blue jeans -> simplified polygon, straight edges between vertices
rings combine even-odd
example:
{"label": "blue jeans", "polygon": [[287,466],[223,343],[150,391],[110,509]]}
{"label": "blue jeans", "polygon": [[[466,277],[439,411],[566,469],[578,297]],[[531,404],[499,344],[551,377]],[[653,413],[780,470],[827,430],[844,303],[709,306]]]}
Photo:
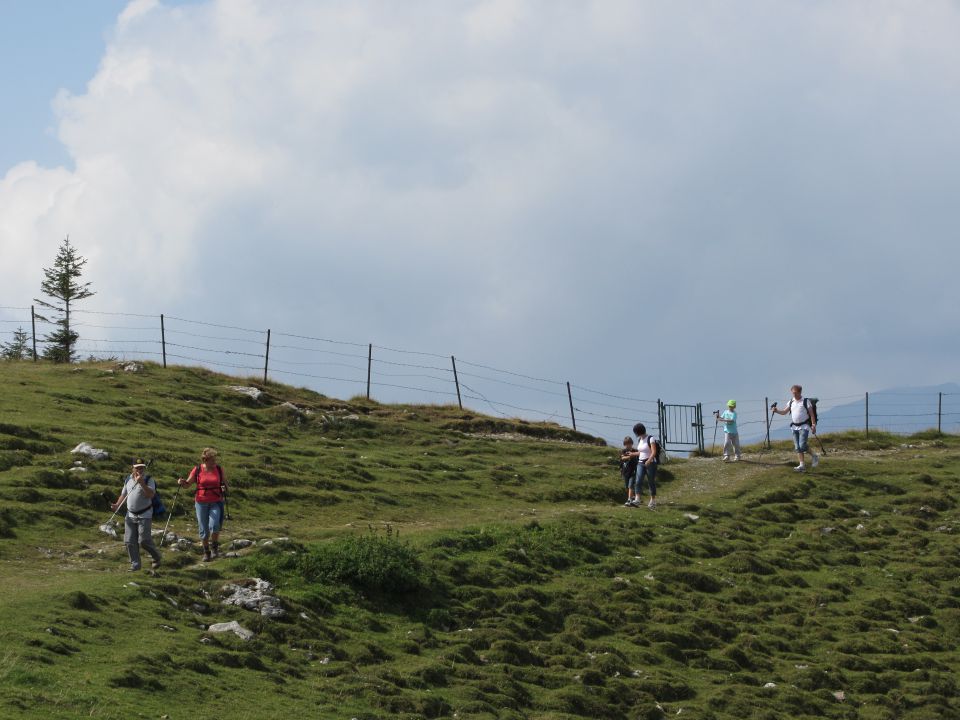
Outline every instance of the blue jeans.
{"label": "blue jeans", "polygon": [[647,465],[642,462],[638,465],[635,484],[635,490],[637,495],[641,494],[644,475],[647,479],[651,498],[656,497],[656,488],[655,479],[657,468],[657,462]]}
{"label": "blue jeans", "polygon": [[808,452],[808,439],[810,431],[810,425],[803,425],[798,427],[794,426],[793,429],[793,434],[796,452],[800,453],[804,452]]}
{"label": "blue jeans", "polygon": [[201,540],[207,539],[211,533],[219,533],[221,527],[223,514],[223,502],[196,502],[195,507],[199,530],[199,536]]}

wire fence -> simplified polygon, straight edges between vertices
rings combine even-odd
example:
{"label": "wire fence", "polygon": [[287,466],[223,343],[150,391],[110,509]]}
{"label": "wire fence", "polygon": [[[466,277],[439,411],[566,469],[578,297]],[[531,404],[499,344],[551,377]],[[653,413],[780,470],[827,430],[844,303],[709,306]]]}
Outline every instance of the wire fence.
{"label": "wire fence", "polygon": [[[668,429],[665,407],[659,398],[641,398],[447,355],[268,329],[256,329],[173,316],[71,309],[71,329],[80,336],[73,350],[81,360],[150,360],[162,365],[199,366],[233,375],[302,385],[332,397],[365,397],[385,402],[457,404],[462,408],[506,418],[551,421],[615,442],[640,421],[655,435]],[[960,393],[887,393],[819,398],[819,430],[828,432],[855,429],[908,434],[932,427],[946,433],[960,433]],[[39,317],[31,306],[0,306],[0,343],[9,348],[17,331],[26,334],[28,359],[40,358],[51,344],[45,339],[57,325]],[[745,442],[784,434],[788,420],[767,414],[771,398],[738,400],[738,427]],[[696,402],[697,412],[701,447],[717,437],[723,425],[711,422],[710,409],[723,410],[725,400]]]}

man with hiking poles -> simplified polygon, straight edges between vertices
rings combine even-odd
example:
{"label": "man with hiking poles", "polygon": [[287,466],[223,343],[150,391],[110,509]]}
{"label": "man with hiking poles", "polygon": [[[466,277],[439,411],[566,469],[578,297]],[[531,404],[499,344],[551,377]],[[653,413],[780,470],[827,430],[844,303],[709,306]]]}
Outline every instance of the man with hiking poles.
{"label": "man with hiking poles", "polygon": [[820,456],[808,448],[808,439],[811,432],[816,436],[817,415],[815,401],[802,396],[802,387],[794,384],[791,388],[792,397],[783,409],[778,408],[776,402],[771,405],[771,412],[781,415],[791,414],[791,426],[799,464],[793,468],[795,472],[805,472],[804,452],[809,452],[811,456],[811,466],[815,467],[819,464]]}

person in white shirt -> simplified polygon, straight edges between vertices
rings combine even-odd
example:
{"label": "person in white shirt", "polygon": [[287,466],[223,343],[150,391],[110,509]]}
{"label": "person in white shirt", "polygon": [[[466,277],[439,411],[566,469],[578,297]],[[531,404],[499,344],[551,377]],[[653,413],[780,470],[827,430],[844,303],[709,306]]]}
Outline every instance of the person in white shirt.
{"label": "person in white shirt", "polygon": [[797,472],[805,472],[804,453],[808,452],[811,456],[811,466],[816,467],[819,462],[819,455],[808,448],[808,437],[811,432],[816,436],[816,413],[815,406],[806,398],[802,394],[802,387],[794,384],[791,388],[792,396],[785,407],[779,409],[775,402],[771,407],[771,412],[781,415],[791,414],[791,426],[799,464],[793,469]]}

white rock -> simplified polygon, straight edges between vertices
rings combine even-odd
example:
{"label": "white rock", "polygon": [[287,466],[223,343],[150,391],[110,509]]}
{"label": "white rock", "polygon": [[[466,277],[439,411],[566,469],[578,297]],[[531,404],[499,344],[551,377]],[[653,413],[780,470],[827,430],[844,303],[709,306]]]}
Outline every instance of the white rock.
{"label": "white rock", "polygon": [[837,700],[841,702],[845,700],[845,692],[843,691],[837,691],[833,693],[833,695]]}
{"label": "white rock", "polygon": [[94,448],[90,443],[82,442],[71,451],[72,454],[81,454],[89,456],[92,460],[104,460],[109,458],[109,453],[102,449]]}
{"label": "white rock", "polygon": [[249,397],[256,401],[258,401],[262,394],[262,391],[255,387],[243,386],[228,386],[231,390]]}
{"label": "white rock", "polygon": [[698,521],[699,520],[699,516],[695,514],[691,513],[685,513],[684,517],[694,522]]}
{"label": "white rock", "polygon": [[129,372],[136,373],[143,371],[143,364],[136,362],[129,362],[120,365],[121,369],[125,372]]}
{"label": "white rock", "polygon": [[83,473],[87,472],[87,468],[86,467],[78,466],[74,466],[69,469],[69,472],[73,474],[78,473]]}
{"label": "white rock", "polygon": [[231,622],[219,623],[211,625],[207,628],[207,632],[215,633],[232,632],[245,641],[251,640],[254,636],[253,632],[243,627],[236,621],[229,621]]}
{"label": "white rock", "polygon": [[777,687],[776,683],[772,682],[766,682],[763,687],[766,689],[774,689]]}

